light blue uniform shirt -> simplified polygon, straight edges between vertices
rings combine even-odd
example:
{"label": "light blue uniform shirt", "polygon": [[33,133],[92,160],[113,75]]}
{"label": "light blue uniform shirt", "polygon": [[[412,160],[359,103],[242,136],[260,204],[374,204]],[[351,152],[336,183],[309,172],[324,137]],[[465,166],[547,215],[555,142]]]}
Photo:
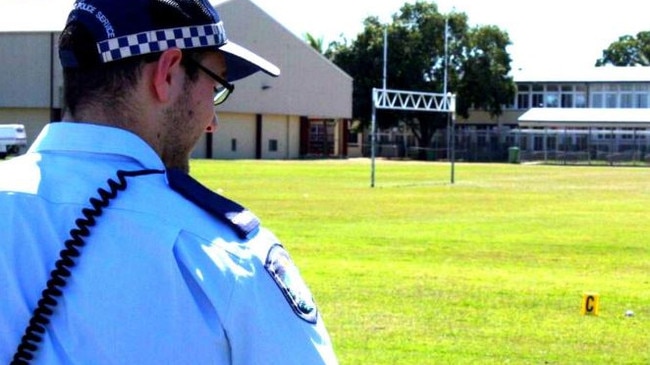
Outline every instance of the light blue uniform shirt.
{"label": "light blue uniform shirt", "polygon": [[154,151],[136,135],[120,129],[87,124],[55,123],[47,125],[26,155],[0,163],[0,363],[9,363],[61,251],[83,209],[92,207],[88,199],[99,196],[98,189],[110,190],[107,179],[116,179],[116,171],[157,170],[161,173],[125,178],[128,186],[113,199],[92,227],[56,307],[36,355],[35,364],[337,364],[327,331],[309,292],[277,238],[264,228],[255,229],[245,240],[226,222],[200,208],[170,188],[163,163]]}

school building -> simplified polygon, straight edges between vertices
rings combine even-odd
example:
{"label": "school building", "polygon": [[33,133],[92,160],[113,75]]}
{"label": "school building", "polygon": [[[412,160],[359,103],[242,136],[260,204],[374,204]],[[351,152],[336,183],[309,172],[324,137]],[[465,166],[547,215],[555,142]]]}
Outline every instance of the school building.
{"label": "school building", "polygon": [[512,158],[512,150],[517,149],[517,159],[533,161],[550,160],[564,163],[575,162],[606,161],[610,163],[626,161],[650,162],[650,67],[592,67],[578,71],[550,70],[535,73],[520,71],[515,72],[513,77],[517,87],[517,92],[512,104],[506,107],[502,115],[492,118],[487,112],[475,110],[470,112],[470,118],[455,120],[453,132],[447,129],[439,130],[429,146],[417,146],[410,132],[406,130],[395,130],[381,131],[379,139],[387,157],[408,157],[409,151],[425,148],[430,150],[434,159],[447,159],[449,155],[450,138],[454,138],[456,159],[468,161],[504,161]]}

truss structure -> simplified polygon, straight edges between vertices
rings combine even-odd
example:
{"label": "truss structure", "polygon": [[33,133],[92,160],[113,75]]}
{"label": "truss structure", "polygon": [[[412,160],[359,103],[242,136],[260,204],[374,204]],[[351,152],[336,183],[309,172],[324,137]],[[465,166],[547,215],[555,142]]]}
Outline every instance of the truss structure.
{"label": "truss structure", "polygon": [[373,88],[373,103],[375,108],[383,109],[421,111],[442,112],[454,112],[455,108],[455,95],[450,93],[431,93]]}

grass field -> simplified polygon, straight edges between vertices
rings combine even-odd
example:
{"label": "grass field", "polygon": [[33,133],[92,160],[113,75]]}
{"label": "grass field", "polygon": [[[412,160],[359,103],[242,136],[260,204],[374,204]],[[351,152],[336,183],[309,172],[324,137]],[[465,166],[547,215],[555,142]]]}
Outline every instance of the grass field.
{"label": "grass field", "polygon": [[[375,188],[370,188],[370,164],[369,160],[296,161],[192,161],[192,174],[204,183],[252,209],[288,248],[310,286],[326,322],[342,364],[650,364],[650,200],[650,168],[576,167],[500,164],[456,164],[455,184],[450,184],[450,164],[395,161],[377,161]],[[600,316],[586,316],[579,313],[584,292],[600,294]],[[626,310],[635,311],[632,317],[623,316]]]}

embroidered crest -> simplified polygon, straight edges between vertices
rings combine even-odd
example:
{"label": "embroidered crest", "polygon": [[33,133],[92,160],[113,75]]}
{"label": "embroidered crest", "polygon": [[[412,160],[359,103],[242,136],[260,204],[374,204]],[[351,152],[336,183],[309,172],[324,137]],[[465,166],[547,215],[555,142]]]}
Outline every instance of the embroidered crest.
{"label": "embroidered crest", "polygon": [[318,313],[317,308],[311,293],[306,284],[300,275],[299,271],[291,259],[287,251],[281,245],[277,244],[271,247],[267,256],[265,267],[280,289],[296,314],[301,318],[306,321],[313,324],[317,322]]}

